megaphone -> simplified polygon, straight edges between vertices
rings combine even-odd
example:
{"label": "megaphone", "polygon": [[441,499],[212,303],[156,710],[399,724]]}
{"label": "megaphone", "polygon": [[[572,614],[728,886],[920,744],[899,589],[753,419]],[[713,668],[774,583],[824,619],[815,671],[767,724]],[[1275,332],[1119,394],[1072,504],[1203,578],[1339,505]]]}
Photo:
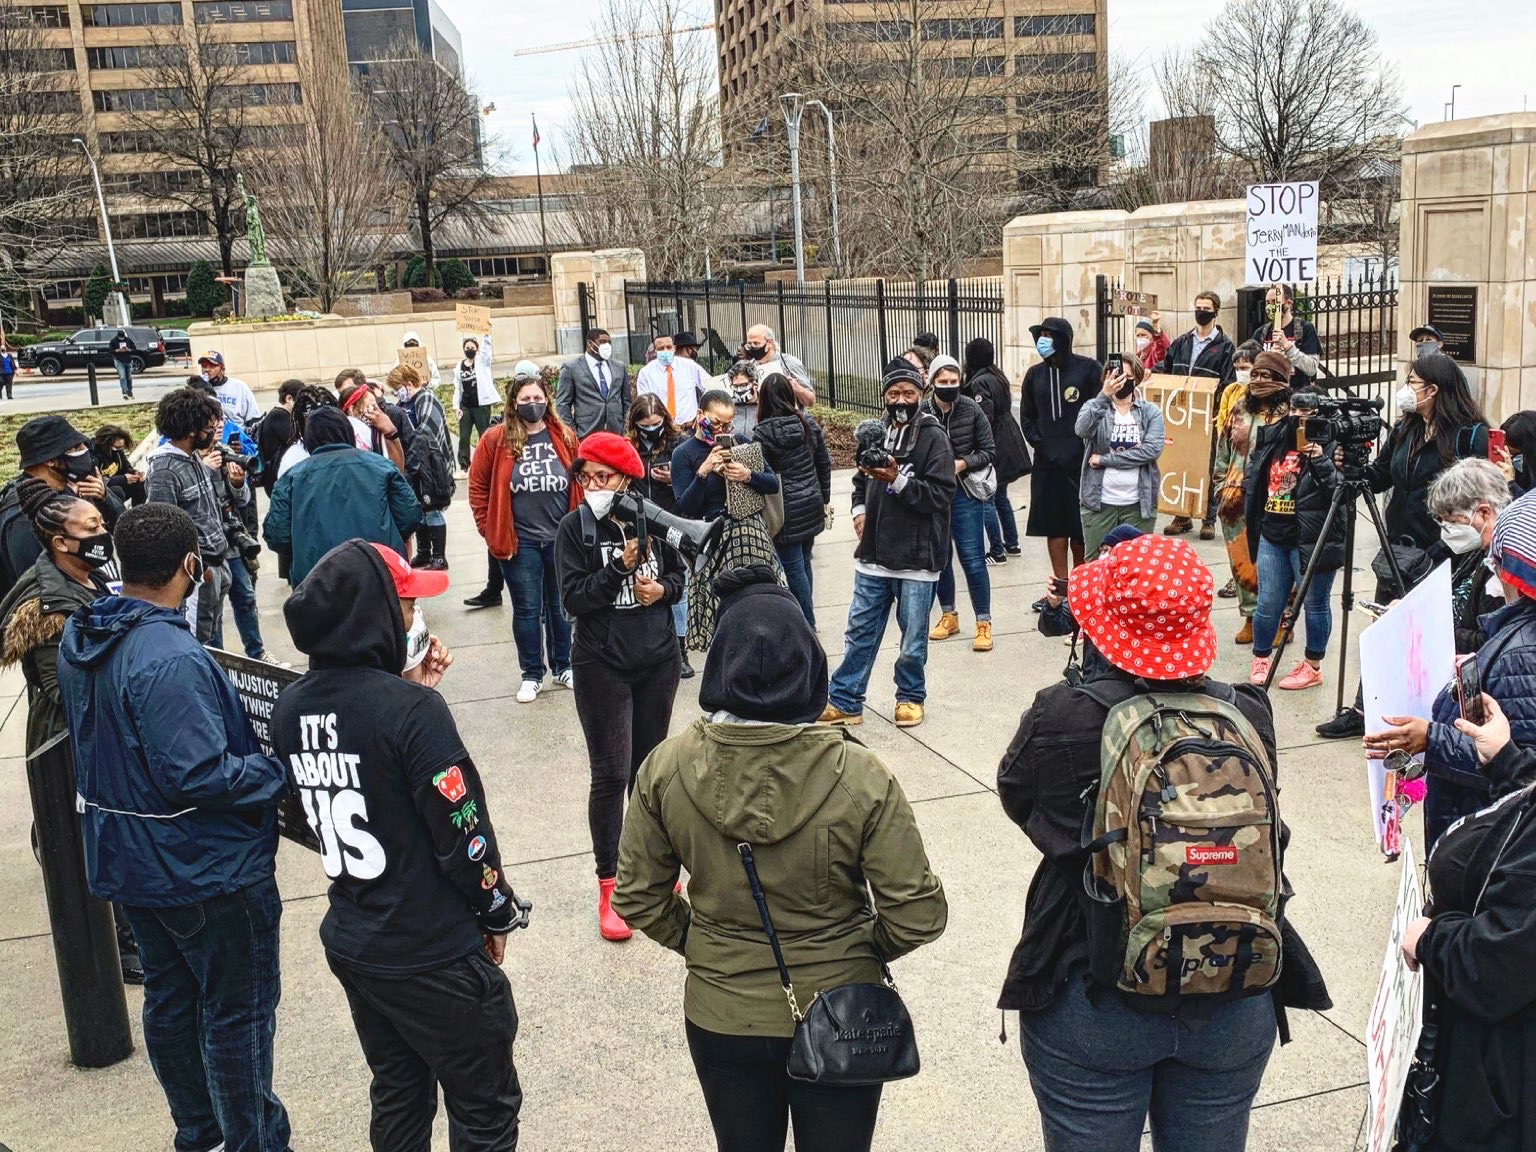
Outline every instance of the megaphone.
{"label": "megaphone", "polygon": [[649,534],[653,533],[662,538],[692,566],[707,558],[718,544],[724,529],[724,516],[708,522],[675,516],[631,489],[617,494],[609,516],[633,527],[641,555],[645,554]]}

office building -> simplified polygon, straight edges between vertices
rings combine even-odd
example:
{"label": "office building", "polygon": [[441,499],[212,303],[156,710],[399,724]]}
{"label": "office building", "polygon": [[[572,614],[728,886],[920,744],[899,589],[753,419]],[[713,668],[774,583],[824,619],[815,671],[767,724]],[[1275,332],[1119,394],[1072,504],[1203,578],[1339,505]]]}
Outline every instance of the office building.
{"label": "office building", "polygon": [[462,41],[458,30],[435,0],[340,0],[344,25],[347,62],[354,67],[365,67],[368,62],[388,59],[393,48],[402,41],[413,40],[424,53],[461,80],[465,78]]}

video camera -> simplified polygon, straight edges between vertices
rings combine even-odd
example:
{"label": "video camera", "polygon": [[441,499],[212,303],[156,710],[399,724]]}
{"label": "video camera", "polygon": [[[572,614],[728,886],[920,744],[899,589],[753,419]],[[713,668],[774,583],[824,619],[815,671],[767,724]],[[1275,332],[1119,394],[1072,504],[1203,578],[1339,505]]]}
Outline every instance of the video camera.
{"label": "video camera", "polygon": [[1386,426],[1380,414],[1385,404],[1381,398],[1329,397],[1313,392],[1299,392],[1291,397],[1291,408],[1306,410],[1309,414],[1303,418],[1304,434],[1309,441],[1324,445],[1339,444],[1349,447],[1368,446],[1374,444]]}
{"label": "video camera", "polygon": [[665,539],[691,565],[709,556],[719,541],[724,529],[724,517],[709,521],[699,521],[683,518],[666,511],[632,489],[617,494],[610,513],[612,518],[633,527],[642,557],[646,552],[649,534],[653,532]]}
{"label": "video camera", "polygon": [[236,464],[250,476],[257,476],[261,473],[263,466],[261,458],[258,454],[246,454],[233,450],[228,444],[220,443],[215,445],[223,460],[224,464]]}
{"label": "video camera", "polygon": [[858,467],[872,469],[881,469],[889,467],[896,463],[896,459],[885,447],[887,431],[886,425],[881,420],[871,419],[862,422],[856,426],[854,434],[856,443],[855,460]]}

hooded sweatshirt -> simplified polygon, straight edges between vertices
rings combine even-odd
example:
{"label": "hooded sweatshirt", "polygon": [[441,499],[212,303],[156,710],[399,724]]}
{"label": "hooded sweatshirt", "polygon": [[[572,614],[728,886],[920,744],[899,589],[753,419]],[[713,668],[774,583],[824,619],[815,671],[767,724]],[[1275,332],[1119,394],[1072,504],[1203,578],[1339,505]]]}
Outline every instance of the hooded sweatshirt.
{"label": "hooded sweatshirt", "polygon": [[[850,982],[879,982],[879,959],[893,960],[941,936],[947,922],[947,902],[940,882],[931,870],[911,808],[896,779],[874,754],[839,730],[798,724],[717,722],[702,719],[657,747],[642,766],[623,828],[614,908],[627,922],[686,959],[685,1017],[698,1027],[723,1034],[789,1037],[795,1028],[735,845],[749,842],[801,1007],[822,989]],[[689,871],[687,898],[674,891],[680,865]]]}
{"label": "hooded sweatshirt", "polygon": [[328,552],[283,606],[296,647],[310,656],[310,671],[282,692],[273,710],[271,737],[322,847],[322,864],[332,883],[320,937],[327,951],[355,968],[381,974],[408,974],[443,967],[482,947],[481,932],[506,932],[515,910],[477,770],[466,752],[447,704],[438,693],[400,678],[406,657],[406,636],[398,597],[388,570],[372,545],[353,539]]}
{"label": "hooded sweatshirt", "polygon": [[1081,405],[1101,390],[1099,365],[1091,359],[1072,352],[1073,330],[1069,322],[1057,317],[1045,318],[1040,327],[1055,340],[1051,357],[1029,368],[1024,377],[1021,401],[1022,425],[1025,438],[1034,449],[1039,462],[1072,471],[1076,475],[1080,470],[1085,447],[1074,428]]}

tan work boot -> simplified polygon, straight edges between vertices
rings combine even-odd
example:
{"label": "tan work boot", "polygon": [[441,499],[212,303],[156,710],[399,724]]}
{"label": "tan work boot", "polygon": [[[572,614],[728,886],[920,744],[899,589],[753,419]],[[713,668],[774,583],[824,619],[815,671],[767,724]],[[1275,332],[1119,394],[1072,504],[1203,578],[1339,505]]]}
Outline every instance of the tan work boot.
{"label": "tan work boot", "polygon": [[958,633],[959,629],[958,613],[948,612],[942,612],[937,624],[930,630],[929,639],[934,641],[943,640]]}
{"label": "tan work boot", "polygon": [[908,701],[898,701],[895,708],[894,721],[896,726],[900,728],[914,727],[921,724],[923,719],[923,706],[919,703]]}
{"label": "tan work boot", "polygon": [[1235,637],[1235,643],[1239,645],[1248,645],[1252,643],[1253,639],[1253,631],[1251,618],[1244,618],[1242,626]]}
{"label": "tan work boot", "polygon": [[991,651],[993,647],[992,632],[992,626],[990,621],[978,621],[976,635],[972,645],[973,651],[982,652]]}
{"label": "tan work boot", "polygon": [[817,722],[831,725],[854,726],[863,724],[862,713],[850,713],[844,712],[828,702]]}

